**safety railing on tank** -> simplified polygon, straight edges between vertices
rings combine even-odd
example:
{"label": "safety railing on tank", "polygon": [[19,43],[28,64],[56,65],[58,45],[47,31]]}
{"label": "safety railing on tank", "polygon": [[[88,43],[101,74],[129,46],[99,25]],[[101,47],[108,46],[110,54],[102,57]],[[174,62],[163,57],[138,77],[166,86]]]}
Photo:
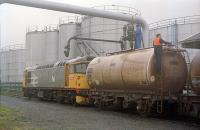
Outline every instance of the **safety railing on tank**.
{"label": "safety railing on tank", "polygon": [[176,24],[189,24],[196,23],[200,22],[200,15],[193,15],[193,16],[177,17],[178,18],[167,19],[159,21],[152,23],[149,24],[150,31],[151,30],[161,28],[169,26]]}
{"label": "safety railing on tank", "polygon": [[59,26],[61,24],[74,23],[81,23],[82,16],[81,18],[81,16],[68,16],[64,17],[61,17],[59,20]]}
{"label": "safety railing on tank", "polygon": [[53,31],[58,30],[58,25],[56,24],[51,24],[46,26],[41,26],[35,25],[37,26],[31,26],[27,27],[26,31],[27,33],[32,32],[42,32]]}
{"label": "safety railing on tank", "polygon": [[136,16],[141,15],[141,13],[138,9],[126,6],[114,5],[105,5],[101,6],[95,6],[91,8],[104,10],[108,11],[121,13],[131,15],[138,15]]}
{"label": "safety railing on tank", "polygon": [[59,25],[53,24],[49,25],[48,25],[44,27],[44,31],[47,31],[45,32],[50,31],[54,31],[58,30],[59,27],[57,26]]}
{"label": "safety railing on tank", "polygon": [[14,44],[12,45],[6,46],[1,48],[0,51],[0,52],[12,50],[23,49],[25,49],[25,44]]}

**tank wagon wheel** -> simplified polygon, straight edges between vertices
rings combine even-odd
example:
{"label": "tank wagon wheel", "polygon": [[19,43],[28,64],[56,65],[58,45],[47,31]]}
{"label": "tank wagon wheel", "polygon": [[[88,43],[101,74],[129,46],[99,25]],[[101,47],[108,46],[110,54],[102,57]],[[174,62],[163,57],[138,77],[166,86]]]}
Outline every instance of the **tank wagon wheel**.
{"label": "tank wagon wheel", "polygon": [[197,114],[197,118],[200,122],[200,109]]}
{"label": "tank wagon wheel", "polygon": [[139,114],[140,115],[145,117],[150,116],[151,113],[149,105],[149,101],[144,99],[143,99],[138,103],[137,107],[137,111]]}

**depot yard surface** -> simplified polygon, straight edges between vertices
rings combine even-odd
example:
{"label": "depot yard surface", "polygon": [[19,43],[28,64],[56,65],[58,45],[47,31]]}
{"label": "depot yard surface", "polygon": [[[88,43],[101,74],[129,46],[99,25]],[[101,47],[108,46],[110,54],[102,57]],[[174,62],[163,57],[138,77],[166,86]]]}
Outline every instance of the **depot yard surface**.
{"label": "depot yard surface", "polygon": [[[45,102],[39,101],[35,99],[30,100],[22,97],[18,98],[14,97],[2,96],[0,102],[3,109],[6,108],[6,113],[8,112],[10,114],[4,114],[9,116],[5,119],[7,119],[7,124],[12,124],[9,126],[15,128],[15,124],[22,124],[20,127],[16,125],[16,130],[39,130],[37,129],[44,130],[199,130],[200,127],[194,124],[187,123],[175,121],[171,121],[152,118],[145,118],[134,114],[118,112],[100,110],[96,108],[88,107],[76,107],[64,104],[60,104],[52,102]],[[2,121],[2,111],[0,121]],[[0,130],[3,130],[0,126]]]}
{"label": "depot yard surface", "polygon": [[34,129],[30,127],[32,126],[26,122],[24,122],[23,118],[22,113],[20,113],[17,111],[13,109],[11,109],[7,107],[0,106],[0,130],[23,130]]}

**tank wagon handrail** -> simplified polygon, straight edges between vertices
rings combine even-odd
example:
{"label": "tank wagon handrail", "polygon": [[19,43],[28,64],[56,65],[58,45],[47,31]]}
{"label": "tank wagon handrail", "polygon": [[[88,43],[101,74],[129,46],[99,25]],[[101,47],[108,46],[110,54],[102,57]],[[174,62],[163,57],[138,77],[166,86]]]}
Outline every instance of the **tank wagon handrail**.
{"label": "tank wagon handrail", "polygon": [[139,15],[140,17],[141,13],[138,9],[126,6],[116,5],[102,5],[100,6],[93,6],[92,8],[96,9],[100,9],[108,11],[116,12],[132,15]]}
{"label": "tank wagon handrail", "polygon": [[196,23],[200,22],[200,15],[194,15],[190,16],[180,17],[169,19],[167,19],[159,21],[152,23],[149,24],[149,29],[151,30],[160,28],[169,26],[177,24],[183,24]]}
{"label": "tank wagon handrail", "polygon": [[13,50],[24,49],[25,49],[25,45],[23,44],[13,44],[15,45],[11,45],[5,46],[1,48],[0,47],[0,52]]}
{"label": "tank wagon handrail", "polygon": [[[110,53],[106,53],[106,56],[114,55],[119,54],[132,52],[136,51],[140,51],[141,50],[153,48],[154,47],[149,47],[145,48],[140,48],[132,50],[133,49],[119,51]],[[175,52],[173,51],[178,52],[188,52],[184,49],[177,48],[177,46],[175,45],[162,45],[163,47],[167,47],[165,46],[170,47],[175,47],[175,50],[169,49],[165,49],[163,50],[168,51]]]}
{"label": "tank wagon handrail", "polygon": [[65,17],[60,17],[59,20],[59,26],[61,24],[74,23],[81,23],[82,17],[83,16],[67,16]]}

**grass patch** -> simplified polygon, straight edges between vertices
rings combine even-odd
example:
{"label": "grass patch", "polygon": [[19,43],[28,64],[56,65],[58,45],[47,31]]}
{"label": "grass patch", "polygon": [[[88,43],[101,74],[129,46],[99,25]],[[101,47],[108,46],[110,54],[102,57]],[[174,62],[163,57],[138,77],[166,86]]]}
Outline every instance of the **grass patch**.
{"label": "grass patch", "polygon": [[17,111],[6,107],[0,106],[0,130],[37,130],[39,129],[32,128],[30,123],[24,121],[23,118],[22,113],[21,113]]}

